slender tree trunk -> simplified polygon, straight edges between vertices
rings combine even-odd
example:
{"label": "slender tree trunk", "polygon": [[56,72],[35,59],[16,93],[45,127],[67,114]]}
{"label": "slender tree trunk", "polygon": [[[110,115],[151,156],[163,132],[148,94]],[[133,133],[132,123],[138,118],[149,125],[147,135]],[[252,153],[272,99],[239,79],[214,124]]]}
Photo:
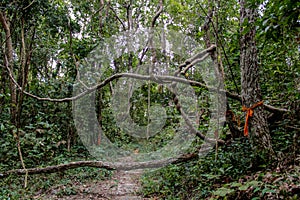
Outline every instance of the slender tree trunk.
{"label": "slender tree trunk", "polygon": [[[6,89],[7,85],[6,83],[7,81],[7,76],[6,71],[3,67],[0,71],[0,94],[5,94]],[[0,96],[0,115],[2,115],[2,113],[4,106],[6,102],[5,103],[5,98],[4,96]],[[3,47],[1,45],[1,50],[0,54],[3,55],[5,54],[5,51]],[[0,36],[0,41],[4,41],[3,36],[2,38],[2,33]]]}
{"label": "slender tree trunk", "polygon": [[[5,32],[5,36],[6,46],[4,56],[4,61],[5,65],[9,68],[13,75],[13,53],[12,40],[11,36],[10,23],[6,16],[4,12],[0,12],[0,22]],[[16,87],[12,80],[10,80],[11,104],[10,108],[11,116],[11,120],[13,124],[16,124],[17,118],[17,94]]]}
{"label": "slender tree trunk", "polygon": [[[259,82],[259,70],[257,52],[255,40],[255,28],[256,10],[247,6],[247,0],[240,0],[240,43],[240,56],[241,78],[242,90],[241,94],[243,107],[249,108],[262,100],[261,92]],[[257,152],[265,152],[272,156],[274,155],[271,143],[271,138],[269,133],[269,129],[265,113],[264,112],[262,106],[257,106],[259,107],[253,108],[253,116],[249,118],[249,122],[248,126],[249,130],[249,136],[256,151]]]}

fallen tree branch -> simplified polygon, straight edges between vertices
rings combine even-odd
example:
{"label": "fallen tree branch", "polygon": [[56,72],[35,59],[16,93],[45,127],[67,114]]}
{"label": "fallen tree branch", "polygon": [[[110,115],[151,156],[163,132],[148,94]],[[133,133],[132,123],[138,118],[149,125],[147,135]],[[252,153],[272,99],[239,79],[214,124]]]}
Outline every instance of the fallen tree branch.
{"label": "fallen tree branch", "polygon": [[[59,99],[46,97],[40,97],[30,93],[22,89],[22,88],[17,82],[12,75],[11,71],[8,67],[9,76],[10,78],[21,92],[31,97],[41,101],[62,102],[66,102],[76,100],[98,89],[100,89],[112,81],[123,77],[127,78],[131,78],[148,81],[149,80],[162,84],[160,83],[165,82],[165,83],[172,82],[176,82],[194,85],[195,86],[203,87],[209,89],[213,91],[217,91],[217,89],[215,89],[204,84],[196,81],[189,80],[184,78],[172,76],[166,76],[156,75],[150,76],[131,73],[118,73],[111,76],[107,78],[100,83],[92,87],[85,87],[85,91],[75,96],[67,98],[63,98]],[[236,99],[240,98],[236,95],[231,93],[224,90],[219,91],[227,93],[225,94],[232,97]]]}
{"label": "fallen tree branch", "polygon": [[156,168],[165,166],[169,164],[176,164],[178,163],[187,161],[195,158],[199,155],[195,153],[191,154],[186,154],[179,156],[176,158],[170,158],[159,160],[150,161],[142,162],[128,162],[130,163],[123,162],[119,162],[113,163],[113,162],[91,161],[83,161],[69,162],[71,163],[57,165],[49,166],[42,168],[17,169],[7,171],[3,173],[0,173],[0,178],[4,178],[10,175],[14,174],[23,175],[27,173],[27,174],[31,174],[52,173],[65,171],[67,170],[82,167],[89,167],[100,168],[110,170],[129,170],[149,168]]}
{"label": "fallen tree branch", "polygon": [[[174,76],[164,76],[156,75],[150,76],[131,73],[121,73],[115,74],[107,78],[100,83],[94,86],[75,96],[67,98],[63,98],[59,99],[46,97],[40,97],[30,93],[22,89],[22,88],[17,82],[14,78],[12,74],[10,69],[6,67],[9,73],[8,73],[10,78],[19,90],[28,96],[29,96],[36,99],[41,101],[62,102],[66,102],[76,100],[94,91],[103,87],[112,81],[123,77],[129,78],[133,78],[141,80],[150,80],[161,84],[161,81],[170,82],[178,82],[187,84],[191,84],[191,85],[205,88],[215,92],[218,91],[217,88],[211,87],[199,82],[178,77]],[[268,111],[273,113],[280,112],[289,112],[289,110],[281,108],[277,108],[273,106],[265,104],[264,103],[264,108]],[[241,96],[227,91],[225,90],[219,90],[219,92],[223,92],[227,95],[226,96],[239,101],[241,102]],[[189,63],[190,65],[190,60],[188,60],[183,64],[182,63],[181,67],[186,67]],[[200,54],[203,55],[203,52],[199,53],[197,57],[198,59]]]}

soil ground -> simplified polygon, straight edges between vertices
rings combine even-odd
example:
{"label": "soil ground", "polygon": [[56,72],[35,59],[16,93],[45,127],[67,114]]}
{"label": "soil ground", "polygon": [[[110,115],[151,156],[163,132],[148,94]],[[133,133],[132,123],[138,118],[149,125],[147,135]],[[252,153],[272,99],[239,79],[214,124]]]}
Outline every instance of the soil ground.
{"label": "soil ground", "polygon": [[77,191],[76,195],[71,195],[57,196],[56,192],[57,191],[53,190],[49,193],[53,193],[42,197],[39,196],[38,199],[42,199],[62,200],[105,200],[143,200],[149,198],[143,198],[140,193],[141,187],[139,179],[143,172],[143,170],[139,169],[138,170],[126,171],[116,171],[113,176],[109,180],[99,181],[87,184],[75,186],[77,187]]}

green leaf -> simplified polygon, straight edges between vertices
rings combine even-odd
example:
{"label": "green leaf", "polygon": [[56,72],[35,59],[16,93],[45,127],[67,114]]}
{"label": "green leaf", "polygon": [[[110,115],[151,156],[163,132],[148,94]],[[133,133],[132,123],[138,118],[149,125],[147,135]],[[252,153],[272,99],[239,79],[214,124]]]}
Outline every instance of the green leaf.
{"label": "green leaf", "polygon": [[233,187],[239,187],[243,185],[240,183],[234,182],[231,184],[229,184]]}
{"label": "green leaf", "polygon": [[3,124],[1,124],[0,129],[2,131],[4,131],[5,128]]}
{"label": "green leaf", "polygon": [[218,189],[218,190],[213,192],[214,195],[224,197],[229,194],[235,191],[233,189],[223,188],[224,187]]}
{"label": "green leaf", "polygon": [[265,24],[268,23],[269,19],[267,19],[263,21],[263,26],[267,25]]}
{"label": "green leaf", "polygon": [[257,188],[252,192],[254,193],[260,190],[259,186],[258,188]]}
{"label": "green leaf", "polygon": [[242,185],[244,186],[240,186],[239,189],[240,190],[244,191],[248,189],[250,187],[247,185]]}
{"label": "green leaf", "polygon": [[262,195],[264,195],[266,193],[275,193],[276,191],[272,189],[268,188],[266,188],[262,190]]}
{"label": "green leaf", "polygon": [[248,189],[249,187],[254,186],[255,187],[259,185],[261,183],[258,181],[255,180],[251,181],[246,183],[246,184],[239,187],[240,188],[238,189],[243,191]]}
{"label": "green leaf", "polygon": [[249,182],[246,184],[249,186],[257,186],[261,183],[258,181],[254,180]]}

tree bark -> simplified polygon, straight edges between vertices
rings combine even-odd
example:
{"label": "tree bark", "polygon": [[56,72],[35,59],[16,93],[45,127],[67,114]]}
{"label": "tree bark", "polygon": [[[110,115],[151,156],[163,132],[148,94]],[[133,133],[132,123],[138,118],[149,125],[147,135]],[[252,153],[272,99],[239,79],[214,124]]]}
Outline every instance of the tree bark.
{"label": "tree bark", "polygon": [[[13,51],[12,40],[11,36],[10,23],[6,16],[7,15],[3,12],[0,12],[0,22],[5,32],[5,41],[6,46],[4,56],[4,61],[5,65],[9,68],[13,76],[14,67],[13,66]],[[13,81],[11,79],[10,81],[11,101],[10,111],[11,113],[11,120],[13,124],[16,124],[17,118],[17,94],[16,87]]]}
{"label": "tree bark", "polygon": [[[247,0],[240,0],[240,56],[241,78],[242,90],[241,94],[243,107],[249,108],[262,100],[261,92],[259,82],[259,71],[257,51],[256,47],[255,38],[255,29],[256,11],[251,5],[251,9],[248,4]],[[248,126],[249,130],[249,135],[255,151],[257,153],[262,151],[265,152],[273,157],[274,153],[271,143],[271,139],[267,122],[266,115],[263,110],[262,105],[253,109],[254,112],[252,117],[249,117],[249,122]]]}

